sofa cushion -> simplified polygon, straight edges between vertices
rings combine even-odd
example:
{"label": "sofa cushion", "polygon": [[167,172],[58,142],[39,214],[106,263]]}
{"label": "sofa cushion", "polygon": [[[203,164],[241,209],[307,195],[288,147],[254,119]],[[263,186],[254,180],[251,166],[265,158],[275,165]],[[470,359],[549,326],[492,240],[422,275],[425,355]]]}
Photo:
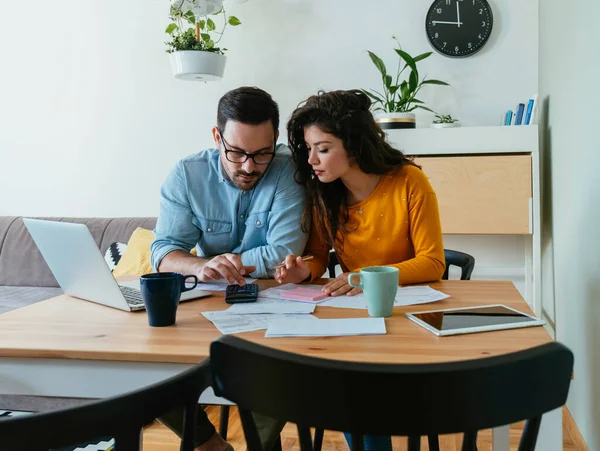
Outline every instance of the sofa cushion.
{"label": "sofa cushion", "polygon": [[128,244],[116,242],[111,244],[104,254],[104,258],[112,273],[118,264]]}
{"label": "sofa cushion", "polygon": [[[59,287],[57,283],[20,217],[0,217],[0,285],[19,286]],[[103,255],[113,242],[127,242],[134,230],[138,227],[153,229],[156,224],[156,218],[38,218],[66,222],[85,223],[90,230]]]}
{"label": "sofa cushion", "polygon": [[4,313],[8,311],[28,305],[57,296],[63,293],[60,288],[46,287],[42,287],[0,286],[0,314]]}

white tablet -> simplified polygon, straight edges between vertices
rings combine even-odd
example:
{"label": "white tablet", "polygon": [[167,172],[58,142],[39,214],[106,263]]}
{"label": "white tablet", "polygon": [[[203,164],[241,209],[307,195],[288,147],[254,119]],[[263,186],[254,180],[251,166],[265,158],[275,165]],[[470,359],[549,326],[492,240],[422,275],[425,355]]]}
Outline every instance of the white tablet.
{"label": "white tablet", "polygon": [[478,306],[419,312],[405,313],[408,318],[437,335],[442,336],[498,330],[544,325],[545,321],[500,304]]}

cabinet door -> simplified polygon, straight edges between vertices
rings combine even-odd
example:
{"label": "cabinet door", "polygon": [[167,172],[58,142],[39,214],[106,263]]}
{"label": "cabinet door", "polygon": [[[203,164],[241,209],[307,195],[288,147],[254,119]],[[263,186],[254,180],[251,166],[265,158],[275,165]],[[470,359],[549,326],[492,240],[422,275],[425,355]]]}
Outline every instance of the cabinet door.
{"label": "cabinet door", "polygon": [[438,197],[443,233],[450,234],[531,234],[530,204],[532,195],[531,155],[512,155],[476,156],[420,157],[415,159],[429,179]]}

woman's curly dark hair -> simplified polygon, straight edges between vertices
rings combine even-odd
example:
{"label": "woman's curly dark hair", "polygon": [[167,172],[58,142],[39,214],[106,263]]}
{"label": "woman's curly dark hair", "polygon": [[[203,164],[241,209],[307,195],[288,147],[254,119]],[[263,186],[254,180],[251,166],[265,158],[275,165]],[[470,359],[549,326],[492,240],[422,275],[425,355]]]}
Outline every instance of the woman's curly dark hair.
{"label": "woman's curly dark hair", "polygon": [[297,169],[295,175],[296,181],[305,187],[308,198],[308,207],[305,211],[302,220],[302,229],[307,232],[311,214],[321,238],[339,252],[343,252],[343,240],[337,228],[348,231],[348,219],[347,190],[341,179],[328,183],[321,183],[315,175],[308,161],[308,149],[304,139],[304,128],[314,125],[324,132],[334,135],[341,140],[349,158],[354,158],[360,169],[367,174],[385,174],[401,166],[414,163],[400,151],[393,148],[385,139],[385,133],[375,121],[370,110],[371,102],[368,96],[359,90],[339,90],[328,92],[321,91],[300,103],[292,115],[287,125],[288,140]]}

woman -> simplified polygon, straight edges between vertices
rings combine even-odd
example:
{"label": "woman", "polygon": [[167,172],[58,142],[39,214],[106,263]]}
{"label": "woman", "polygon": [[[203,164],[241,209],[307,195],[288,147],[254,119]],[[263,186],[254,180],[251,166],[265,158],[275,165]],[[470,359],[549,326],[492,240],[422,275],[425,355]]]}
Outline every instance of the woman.
{"label": "woman", "polygon": [[344,272],[323,287],[323,291],[333,296],[357,294],[362,290],[348,286],[348,274],[363,267],[383,265],[398,267],[399,271],[399,284],[408,284],[439,280],[445,269],[443,242],[436,196],[425,174],[401,152],[395,149],[386,142],[384,133],[375,121],[370,111],[371,100],[360,90],[323,92],[309,98],[296,109],[287,125],[289,144],[297,166],[296,179],[305,187],[309,202],[302,221],[303,230],[308,230],[312,218],[309,241],[303,254],[315,257],[307,262],[294,255],[287,256],[283,267],[276,270],[275,279],[280,283],[296,283],[313,280],[322,276],[327,268],[330,248],[334,249]]}

